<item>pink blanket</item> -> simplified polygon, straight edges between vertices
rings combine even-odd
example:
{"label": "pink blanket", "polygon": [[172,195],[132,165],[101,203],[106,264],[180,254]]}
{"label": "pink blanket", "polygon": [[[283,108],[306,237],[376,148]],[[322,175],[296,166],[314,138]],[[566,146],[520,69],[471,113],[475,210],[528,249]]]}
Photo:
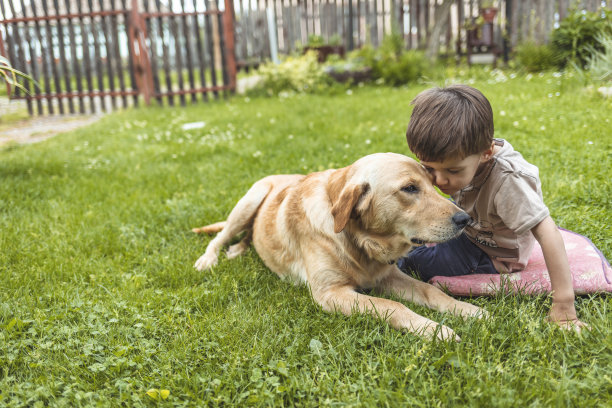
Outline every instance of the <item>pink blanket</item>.
{"label": "pink blanket", "polygon": [[[496,275],[480,274],[450,277],[437,276],[430,279],[429,283],[445,288],[451,293],[457,295],[492,295],[499,291],[505,291],[517,293],[534,294],[550,293],[551,285],[541,248],[537,241],[527,266],[524,271],[508,274]],[[589,239],[579,234],[566,230],[560,229],[568,255],[575,293],[579,295],[600,292],[612,292],[612,270],[609,263],[602,254]]]}

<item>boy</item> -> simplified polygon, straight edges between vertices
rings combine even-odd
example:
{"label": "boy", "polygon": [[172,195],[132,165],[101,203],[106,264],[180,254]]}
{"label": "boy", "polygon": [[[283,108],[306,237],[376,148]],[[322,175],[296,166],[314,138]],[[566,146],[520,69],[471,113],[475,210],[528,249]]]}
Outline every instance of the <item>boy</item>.
{"label": "boy", "polygon": [[506,140],[494,139],[493,113],[489,102],[480,91],[466,85],[455,85],[444,88],[429,89],[419,94],[412,102],[414,107],[406,135],[409,147],[432,177],[433,183],[444,193],[452,197],[455,202],[473,218],[460,237],[432,247],[421,246],[397,262],[403,272],[415,271],[425,282],[435,275],[453,276],[480,273],[508,273],[522,270],[526,265],[536,239],[541,246],[549,274],[553,292],[553,300],[548,319],[563,327],[579,329],[587,326],[577,318],[574,303],[574,294],[567,256],[562,238],[543,201],[537,166],[530,165]]}

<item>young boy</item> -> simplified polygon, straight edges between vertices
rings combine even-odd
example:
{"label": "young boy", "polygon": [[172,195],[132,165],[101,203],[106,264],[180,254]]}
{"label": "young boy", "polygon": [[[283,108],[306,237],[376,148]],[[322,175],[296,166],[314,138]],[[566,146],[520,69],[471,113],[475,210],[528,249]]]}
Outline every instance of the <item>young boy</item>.
{"label": "young boy", "polygon": [[406,135],[409,147],[432,177],[433,183],[444,193],[451,196],[456,203],[473,218],[459,238],[431,247],[421,246],[397,262],[400,269],[407,273],[414,270],[425,282],[434,276],[452,276],[480,273],[507,273],[523,270],[537,240],[541,246],[549,274],[553,292],[553,300],[548,319],[563,327],[579,329],[586,326],[577,317],[574,304],[574,294],[567,256],[562,238],[543,201],[537,167],[528,163],[506,140],[494,139],[493,113],[489,102],[480,91],[463,84],[425,90],[413,100],[414,107]]}

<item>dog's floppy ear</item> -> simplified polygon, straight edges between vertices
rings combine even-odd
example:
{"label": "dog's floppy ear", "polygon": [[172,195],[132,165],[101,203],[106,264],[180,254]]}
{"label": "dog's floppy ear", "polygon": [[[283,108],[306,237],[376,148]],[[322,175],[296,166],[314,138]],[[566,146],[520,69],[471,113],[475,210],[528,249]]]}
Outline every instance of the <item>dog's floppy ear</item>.
{"label": "dog's floppy ear", "polygon": [[347,184],[348,168],[349,167],[335,171],[330,178],[327,189],[330,200],[332,204],[332,208],[331,212],[334,219],[334,232],[339,233],[344,229],[357,205],[360,199],[370,188],[367,183],[359,184]]}

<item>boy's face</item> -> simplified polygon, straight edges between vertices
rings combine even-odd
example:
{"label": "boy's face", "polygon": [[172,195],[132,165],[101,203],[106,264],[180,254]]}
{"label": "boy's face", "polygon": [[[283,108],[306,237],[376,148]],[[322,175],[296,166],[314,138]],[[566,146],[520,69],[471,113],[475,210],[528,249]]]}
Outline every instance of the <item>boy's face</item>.
{"label": "boy's face", "polygon": [[421,161],[421,163],[433,178],[434,185],[440,189],[444,194],[451,195],[468,186],[477,173],[480,166],[489,160],[493,154],[493,144],[492,147],[481,154],[475,154],[462,158],[452,158],[439,162],[433,162]]}

